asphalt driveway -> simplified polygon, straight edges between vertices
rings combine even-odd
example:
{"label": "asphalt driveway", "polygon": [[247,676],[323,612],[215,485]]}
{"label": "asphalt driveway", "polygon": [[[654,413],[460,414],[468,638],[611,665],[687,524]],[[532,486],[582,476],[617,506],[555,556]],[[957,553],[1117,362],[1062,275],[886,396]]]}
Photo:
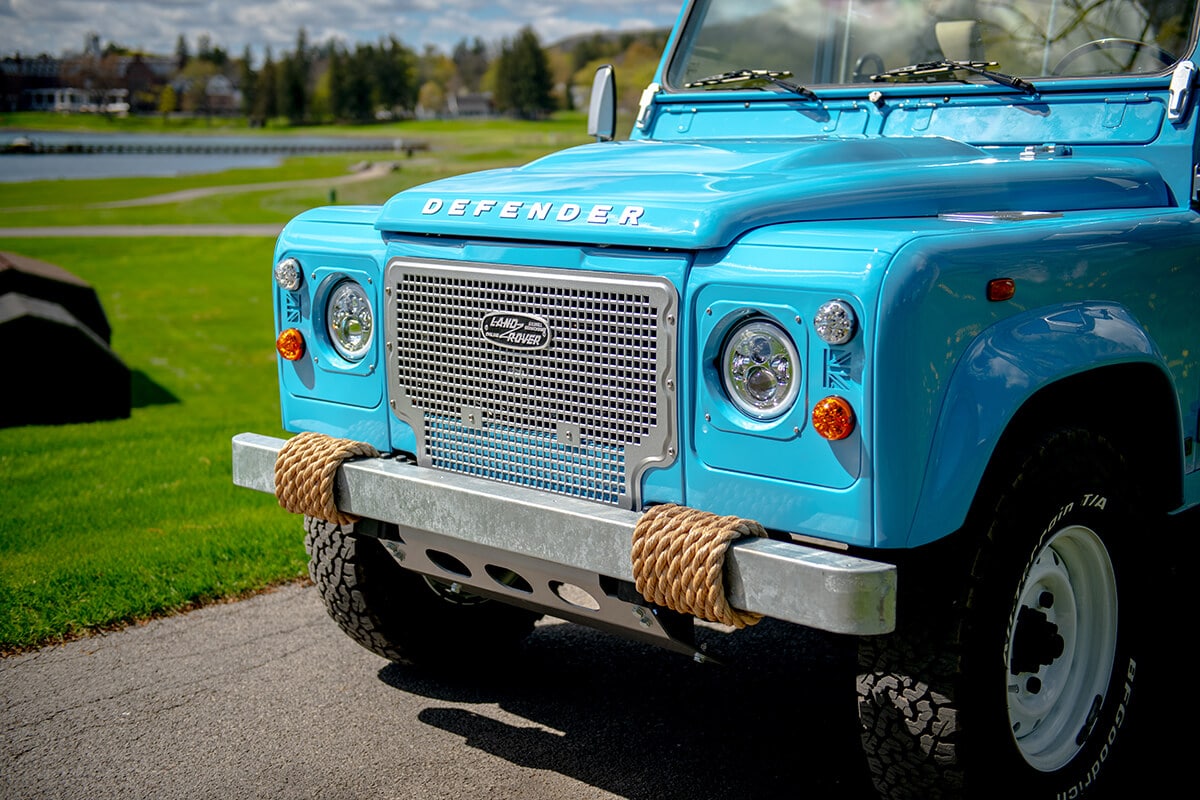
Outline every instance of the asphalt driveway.
{"label": "asphalt driveway", "polygon": [[397,667],[357,647],[328,619],[313,587],[293,585],[238,603],[214,606],[121,631],[0,660],[0,797],[9,798],[480,798],[692,798],[870,798],[865,770],[859,762],[853,686],[853,651],[846,642],[767,622],[738,634],[734,648],[722,634],[710,649],[734,656],[724,665],[698,665],[685,657],[557,621],[540,624],[515,663],[500,664],[481,657],[476,678],[453,680]]}

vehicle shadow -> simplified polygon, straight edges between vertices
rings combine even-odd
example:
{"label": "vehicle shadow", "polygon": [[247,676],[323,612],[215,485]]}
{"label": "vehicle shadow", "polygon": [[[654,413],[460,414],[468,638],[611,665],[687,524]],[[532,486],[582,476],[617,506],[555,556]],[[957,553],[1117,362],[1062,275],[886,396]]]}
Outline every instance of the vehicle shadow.
{"label": "vehicle shadow", "polygon": [[[419,721],[462,737],[466,744],[515,764],[562,774],[622,797],[648,800],[724,797],[834,797],[845,800],[874,797],[859,746],[854,687],[854,641],[771,621],[729,635],[701,628],[697,637],[721,663],[699,664],[682,655],[628,641],[584,627],[552,620],[539,626],[518,652],[498,662],[482,658],[474,676],[445,676],[392,664],[380,670],[379,679],[396,689],[457,705],[421,711]],[[464,704],[494,705],[529,724],[513,724],[460,706]]]}
{"label": "vehicle shadow", "polygon": [[[696,638],[719,663],[699,664],[682,655],[568,623],[545,620],[516,652],[486,656],[454,675],[389,664],[378,673],[382,682],[398,690],[454,705],[420,711],[420,722],[462,737],[465,744],[517,765],[554,772],[631,800],[806,797],[863,800],[876,797],[860,752],[854,683],[855,640],[768,620],[730,635],[699,626]],[[1137,737],[1116,764],[1107,765],[1121,773],[1114,786],[1168,787],[1182,777],[1191,743],[1184,730],[1191,716],[1179,693],[1192,661],[1169,643],[1180,642],[1181,614],[1190,619],[1192,582],[1200,523],[1200,507],[1171,519],[1160,531],[1178,557],[1161,561],[1150,591],[1160,612],[1144,622],[1153,655],[1138,665]],[[521,720],[524,724],[497,719],[492,705]],[[1127,796],[1124,788],[1094,795],[1094,799]],[[462,706],[480,705],[480,713]]]}

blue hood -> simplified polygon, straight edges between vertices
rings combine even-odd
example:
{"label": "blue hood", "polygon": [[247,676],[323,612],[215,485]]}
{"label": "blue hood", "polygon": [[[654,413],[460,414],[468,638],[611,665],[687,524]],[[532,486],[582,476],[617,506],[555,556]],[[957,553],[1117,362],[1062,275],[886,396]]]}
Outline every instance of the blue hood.
{"label": "blue hood", "polygon": [[662,142],[646,140],[585,145],[554,154],[522,167],[468,174],[426,184],[398,194],[383,206],[375,227],[386,232],[690,249],[723,247],[751,228],[779,222],[932,216],[943,213],[1010,211],[1061,211],[1165,206],[1170,195],[1162,178],[1148,163],[1134,159],[1064,157],[1041,159],[998,158],[979,148],[944,138],[821,138],[783,140]]}

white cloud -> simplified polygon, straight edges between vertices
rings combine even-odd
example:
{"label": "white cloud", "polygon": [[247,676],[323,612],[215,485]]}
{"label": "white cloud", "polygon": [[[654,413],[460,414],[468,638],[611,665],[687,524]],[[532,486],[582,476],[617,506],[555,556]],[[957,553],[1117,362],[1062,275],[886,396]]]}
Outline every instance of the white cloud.
{"label": "white cloud", "polygon": [[182,33],[193,48],[198,36],[207,33],[213,44],[239,55],[248,44],[257,56],[269,45],[276,53],[293,48],[298,30],[303,26],[311,43],[337,38],[347,43],[378,40],[392,35],[417,51],[430,43],[448,52],[458,40],[478,37],[490,43],[514,35],[522,26],[531,25],[545,44],[573,35],[599,29],[634,30],[671,25],[683,0],[607,0],[598,4],[549,0],[120,0],[0,0],[0,17],[12,18],[0,31],[0,54],[60,54],[81,49],[89,32],[99,34],[101,41],[166,54],[173,53],[178,36]]}

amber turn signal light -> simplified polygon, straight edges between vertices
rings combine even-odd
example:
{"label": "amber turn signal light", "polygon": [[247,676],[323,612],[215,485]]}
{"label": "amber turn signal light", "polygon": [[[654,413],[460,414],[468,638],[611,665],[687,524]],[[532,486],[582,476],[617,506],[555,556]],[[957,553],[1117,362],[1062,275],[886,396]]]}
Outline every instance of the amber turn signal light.
{"label": "amber turn signal light", "polygon": [[276,349],[280,356],[286,360],[295,361],[299,359],[304,355],[306,348],[304,337],[298,329],[290,328],[280,333],[276,342]]}
{"label": "amber turn signal light", "polygon": [[813,427],[822,437],[834,441],[844,439],[853,432],[855,425],[855,415],[849,403],[843,398],[836,396],[830,396],[818,402],[814,408],[812,414]]}
{"label": "amber turn signal light", "polygon": [[987,300],[994,302],[1000,302],[1010,300],[1015,294],[1015,281],[1010,278],[991,279],[987,285]]}

